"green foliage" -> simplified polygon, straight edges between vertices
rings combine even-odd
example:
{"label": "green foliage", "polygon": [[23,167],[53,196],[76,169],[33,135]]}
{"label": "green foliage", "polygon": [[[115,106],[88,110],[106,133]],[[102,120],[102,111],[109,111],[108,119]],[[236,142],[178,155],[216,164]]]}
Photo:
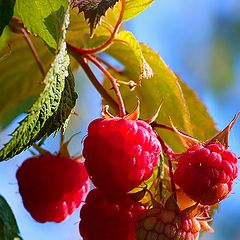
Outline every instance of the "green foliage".
{"label": "green foliage", "polygon": [[[25,40],[20,34],[13,34],[5,48],[0,51],[0,56],[5,56],[0,63],[0,86],[1,90],[0,99],[0,126],[5,127],[20,113],[25,112],[34,102],[34,101],[43,89],[44,85],[42,83],[43,77],[34,57]],[[54,57],[41,40],[33,37],[30,38],[36,49],[45,69],[49,69]]]}
{"label": "green foliage", "polygon": [[85,19],[89,21],[88,22],[90,26],[90,35],[93,35],[94,31],[98,24],[102,16],[104,16],[109,8],[113,8],[113,6],[120,0],[107,0],[109,1],[101,0],[72,0],[73,4],[74,7],[78,7],[79,8],[79,12],[84,12]]}
{"label": "green foliage", "polygon": [[14,216],[10,207],[4,198],[0,195],[0,239],[3,240],[20,240],[21,238],[19,235],[19,230]]}
{"label": "green foliage", "polygon": [[[0,161],[9,159],[20,153],[39,140],[44,140],[51,134],[61,129],[65,129],[70,115],[76,103],[77,95],[75,91],[75,82],[71,69],[75,70],[79,68],[76,61],[71,61],[68,55],[66,42],[71,45],[85,49],[77,49],[77,53],[70,48],[73,54],[96,86],[103,98],[109,93],[113,99],[117,99],[109,79],[104,79],[103,87],[97,81],[94,74],[87,65],[99,52],[109,55],[122,64],[123,70],[112,67],[99,58],[99,64],[110,66],[108,70],[118,81],[123,98],[128,112],[132,111],[137,103],[137,97],[140,101],[141,119],[151,118],[163,100],[163,104],[156,122],[160,124],[170,125],[169,116],[177,128],[198,139],[203,141],[211,137],[216,133],[215,124],[209,115],[206,108],[192,90],[168,67],[157,53],[145,45],[139,43],[133,34],[120,27],[118,33],[112,34],[120,15],[124,13],[122,21],[126,21],[136,16],[152,4],[154,0],[125,0],[124,12],[121,12],[122,6],[122,1],[116,0],[69,0],[16,0],[14,12],[23,22],[24,26],[29,32],[29,37],[36,50],[45,71],[41,71],[32,52],[22,34],[12,33],[5,27],[0,43],[0,87],[1,91],[0,100],[0,126],[5,127],[18,115],[29,109],[26,117],[21,121],[19,126],[12,134],[12,138],[0,151]],[[14,217],[5,200],[0,197],[0,240],[11,240],[19,235]],[[165,179],[164,170],[165,156],[161,156],[161,163],[159,169],[156,168],[152,176],[145,184],[153,193],[159,193],[160,179]],[[174,151],[182,151],[183,147],[173,133],[165,129],[157,129],[158,133]],[[11,18],[14,1],[12,0],[7,3],[0,4],[0,33]],[[92,57],[86,56],[86,48],[93,48],[107,42],[109,44],[99,51],[91,52]],[[71,10],[71,23],[66,36],[69,18],[68,12],[70,3],[79,9],[82,14],[77,13],[77,9]],[[150,195],[144,198],[147,203],[151,199]],[[129,86],[130,82],[135,82],[134,87]],[[168,186],[164,190],[169,193]],[[116,108],[109,111],[117,111]],[[8,11],[4,12],[6,6]]]}
{"label": "green foliage", "polygon": [[[137,87],[132,91],[126,86],[121,86],[121,91],[126,105],[129,112],[136,106],[136,96],[140,100],[141,118],[144,119],[150,118],[154,113],[163,99],[163,105],[156,121],[162,124],[170,125],[169,116],[170,116],[174,124],[178,129],[203,140],[205,140],[213,136],[216,132],[215,125],[204,106],[194,93],[170,70],[157,53],[145,45],[141,45],[143,55],[153,71],[153,77],[147,80],[142,81],[142,87]],[[129,54],[127,58],[120,57],[113,55],[126,67],[127,71],[122,72],[119,74],[114,73],[117,79],[127,82],[130,80],[138,81],[135,65],[131,65],[132,61]],[[178,151],[182,150],[179,140],[172,134],[170,134],[165,130],[160,132],[164,139],[173,149]],[[105,79],[104,84],[107,89],[111,88],[109,80]],[[110,49],[107,53],[111,54]],[[112,91],[112,97],[115,97]]]}
{"label": "green foliage", "polygon": [[[21,152],[32,145],[35,142],[45,136],[49,135],[60,127],[64,122],[69,113],[70,113],[69,108],[75,105],[76,96],[73,92],[73,81],[68,69],[69,65],[69,58],[67,54],[65,41],[63,42],[61,48],[45,78],[46,85],[41,95],[31,108],[27,117],[22,121],[20,126],[16,129],[12,135],[13,137],[0,152],[0,160],[6,160]],[[57,120],[62,120],[59,122],[54,122]]]}
{"label": "green foliage", "polygon": [[215,91],[223,91],[228,87],[232,84],[231,83],[234,79],[234,53],[230,46],[226,40],[222,38],[217,38],[214,43],[210,53],[211,53],[210,58],[210,73],[211,79],[210,83]]}
{"label": "green foliage", "polygon": [[35,34],[39,36],[47,43],[50,48],[57,49],[61,41],[62,35],[62,28],[66,11],[68,4],[68,0],[56,0],[52,1],[46,0],[16,0],[15,9],[15,14],[20,17],[23,22],[25,27],[33,34]]}
{"label": "green foliage", "polygon": [[149,65],[145,59],[142,53],[141,47],[139,43],[135,37],[131,32],[127,31],[122,31],[114,38],[114,43],[106,52],[110,54],[121,62],[127,62],[128,60],[128,65],[124,65],[126,66],[126,71],[130,72],[134,72],[132,70],[137,73],[137,77],[139,77],[139,79],[146,78],[150,78],[153,74],[151,67]]}
{"label": "green foliage", "polygon": [[[114,39],[112,44],[106,49],[104,51],[121,62],[124,63],[128,62],[125,69],[128,73],[134,74],[134,79],[139,79],[150,78],[153,74],[151,67],[149,65],[143,56],[140,44],[132,33],[128,31],[120,31]],[[100,45],[105,42],[109,38],[103,35],[98,37],[94,37],[93,39],[86,39],[85,44],[90,48],[96,47]]]}
{"label": "green foliage", "polygon": [[5,27],[9,22],[11,19],[13,15],[13,11],[15,2],[15,0],[0,0],[0,37]]}
{"label": "green foliage", "polygon": [[151,5],[154,1],[155,0],[137,0],[139,1],[133,0],[126,0],[126,3],[123,17],[123,21],[127,21],[135,17],[142,12]]}

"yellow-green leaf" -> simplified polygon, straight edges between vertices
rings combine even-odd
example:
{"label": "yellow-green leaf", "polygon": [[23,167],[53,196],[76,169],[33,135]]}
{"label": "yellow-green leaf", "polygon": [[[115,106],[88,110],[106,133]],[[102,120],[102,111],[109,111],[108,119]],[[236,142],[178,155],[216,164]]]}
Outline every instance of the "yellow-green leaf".
{"label": "yellow-green leaf", "polygon": [[[145,59],[142,53],[141,47],[139,43],[135,37],[131,32],[127,31],[121,31],[115,38],[113,43],[110,48],[105,51],[116,58],[121,62],[126,62],[128,58],[131,62],[126,66],[126,70],[130,72],[131,72],[133,67],[136,67],[135,72],[137,72],[140,79],[144,78],[148,78],[152,77],[153,73],[151,68]],[[133,57],[129,57],[129,55],[131,56]]]}
{"label": "yellow-green leaf", "polygon": [[25,27],[33,34],[35,34],[39,36],[47,43],[50,48],[56,49],[58,48],[62,38],[62,27],[64,20],[64,18],[68,4],[68,0],[56,0],[52,1],[48,0],[16,0],[15,7],[15,14],[20,17],[23,22]]}
{"label": "yellow-green leaf", "polygon": [[[127,21],[135,17],[142,12],[151,5],[154,1],[155,0],[137,0],[139,1],[133,0],[126,0],[124,10],[123,21]],[[121,7],[120,3],[119,5],[116,5],[116,13],[119,12],[120,12]]]}
{"label": "yellow-green leaf", "polygon": [[[201,102],[187,85],[180,81],[176,75],[172,71],[164,62],[157,53],[145,45],[141,45],[143,54],[153,71],[153,77],[147,81],[143,81],[141,87],[137,87],[132,91],[124,85],[121,86],[121,91],[128,111],[129,113],[133,109],[137,102],[137,97],[140,100],[141,118],[144,119],[151,117],[159,106],[162,100],[163,100],[162,108],[156,121],[161,124],[170,125],[169,116],[177,128],[195,137],[206,140],[209,137],[216,132],[214,123],[203,104]],[[129,69],[121,74],[115,74],[116,78],[123,81],[138,80],[133,77],[136,76],[136,71],[134,67],[131,68],[131,60],[130,57],[121,62]],[[184,149],[180,142],[173,133],[166,130],[159,131],[164,139],[174,150],[178,151]],[[111,86],[108,79],[105,79],[104,83],[106,88],[110,90]],[[113,91],[110,92],[115,97]]]}

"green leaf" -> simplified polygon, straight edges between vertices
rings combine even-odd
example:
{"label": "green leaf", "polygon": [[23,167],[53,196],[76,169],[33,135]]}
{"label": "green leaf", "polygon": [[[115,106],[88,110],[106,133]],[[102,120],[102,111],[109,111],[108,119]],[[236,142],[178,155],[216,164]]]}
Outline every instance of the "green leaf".
{"label": "green leaf", "polygon": [[10,21],[13,15],[13,11],[15,3],[15,0],[0,0],[0,37],[5,27]]}
{"label": "green leaf", "polygon": [[19,230],[14,216],[12,211],[10,207],[4,198],[0,195],[0,239],[3,240],[18,240],[22,239],[19,235]]}
{"label": "green leaf", "polygon": [[[170,125],[169,116],[170,116],[174,124],[178,129],[196,137],[206,140],[211,134],[216,132],[213,121],[207,112],[205,107],[192,91],[192,90],[179,80],[177,76],[172,72],[156,52],[149,48],[145,45],[141,45],[143,55],[153,71],[153,77],[147,81],[143,81],[141,87],[138,86],[132,91],[124,85],[121,86],[121,90],[128,112],[132,111],[136,105],[137,101],[136,97],[140,99],[141,118],[144,119],[150,118],[158,108],[162,100],[163,100],[162,108],[156,121],[161,124]],[[136,70],[133,66],[130,72],[132,59],[128,58],[121,58],[120,60],[128,70],[123,72],[120,74],[113,73],[117,79],[124,81],[132,80],[137,81],[136,76]],[[166,130],[161,130],[160,133],[166,142],[176,151],[183,150],[183,146],[177,137],[173,133]],[[107,89],[111,88],[108,78],[103,83]],[[114,98],[115,96],[113,90],[111,93]]]}
{"label": "green leaf", "polygon": [[106,50],[106,52],[123,63],[126,63],[128,60],[128,64],[124,66],[126,66],[126,71],[130,73],[131,72],[133,67],[135,72],[138,74],[134,77],[136,78],[139,77],[139,79],[152,77],[153,73],[151,68],[145,59],[142,53],[141,47],[139,43],[135,37],[131,32],[125,31],[121,31],[115,38],[113,43],[110,48]]}
{"label": "green leaf", "polygon": [[35,34],[39,36],[47,43],[50,48],[56,49],[58,48],[62,38],[62,28],[66,11],[68,4],[68,0],[56,0],[52,1],[48,0],[16,0],[15,11],[18,17],[20,17],[23,22],[25,27],[33,34]]}
{"label": "green leaf", "polygon": [[201,101],[198,97],[196,93],[185,83],[179,78],[179,83],[181,87],[190,115],[191,119],[191,124],[193,132],[193,136],[199,140],[204,141],[212,137],[218,132],[215,126],[215,123],[209,114],[206,107]]}
{"label": "green leaf", "polygon": [[[63,39],[59,52],[56,57],[44,80],[46,85],[42,93],[30,110],[26,118],[21,122],[19,127],[13,132],[12,138],[4,147],[0,152],[0,161],[9,159],[29,147],[35,142],[57,130],[63,125],[71,110],[75,104],[76,99],[76,95],[74,92],[74,82],[73,77],[68,68],[70,63],[65,42]],[[66,16],[65,26],[68,22],[68,13]],[[66,26],[63,34],[65,40]]]}
{"label": "green leaf", "polygon": [[90,35],[93,35],[94,31],[98,24],[101,19],[101,17],[105,15],[106,11],[110,8],[113,8],[114,6],[119,0],[76,0],[72,0],[72,3],[74,7],[78,7],[79,8],[79,12],[84,12],[85,19],[88,20],[89,26],[90,24]]}
{"label": "green leaf", "polygon": [[[142,12],[151,5],[154,1],[155,0],[137,0],[139,1],[133,0],[126,0],[124,10],[123,21],[127,21],[135,17]],[[120,3],[119,5],[116,5],[116,12],[120,12],[121,7]]]}
{"label": "green leaf", "polygon": [[231,84],[234,80],[234,50],[232,49],[232,45],[227,42],[227,40],[222,37],[217,36],[217,38],[213,43],[212,49],[210,51],[210,59],[209,57],[210,62],[209,65],[210,65],[209,69],[210,81],[209,81],[215,91],[219,94],[219,91],[223,91],[227,88],[231,86]]}
{"label": "green leaf", "polygon": [[[0,126],[5,127],[19,114],[29,109],[43,89],[44,85],[40,83],[43,81],[43,77],[30,49],[23,37],[19,34],[14,34],[7,42],[8,45],[4,48],[0,50],[0,56],[4,56],[0,62],[0,87],[1,91],[0,98]],[[54,57],[49,50],[44,44],[43,41],[37,38],[31,37],[31,40],[37,51],[45,69],[49,69]]]}
{"label": "green leaf", "polygon": [[[140,44],[132,33],[128,31],[121,31],[114,39],[113,43],[106,49],[102,51],[104,51],[119,61],[123,64],[127,62],[129,63],[125,65],[125,69],[127,73],[132,74],[133,79],[139,79],[148,78],[152,77],[153,73],[151,68],[143,56]],[[97,37],[96,36],[92,39],[85,39],[85,44],[89,48],[93,48],[98,46],[105,42],[109,38],[105,35]],[[131,70],[134,69],[134,71]]]}

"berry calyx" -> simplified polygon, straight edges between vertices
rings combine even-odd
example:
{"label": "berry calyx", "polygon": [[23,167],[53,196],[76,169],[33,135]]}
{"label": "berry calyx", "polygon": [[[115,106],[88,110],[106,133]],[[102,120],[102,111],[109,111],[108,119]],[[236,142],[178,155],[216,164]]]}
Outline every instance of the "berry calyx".
{"label": "berry calyx", "polygon": [[105,119],[103,118],[94,119],[88,126],[88,134],[84,141],[83,155],[85,159],[85,165],[88,173],[95,186],[106,193],[113,195],[120,195],[133,189],[151,176],[154,167],[157,165],[161,151],[161,146],[154,131],[148,123],[140,120],[129,120],[117,117]]}
{"label": "berry calyx", "polygon": [[232,189],[234,179],[236,179],[238,174],[238,164],[237,166],[238,159],[236,155],[230,151],[226,149],[223,145],[219,143],[209,144],[205,146],[201,144],[194,145],[188,149],[185,153],[181,154],[178,160],[178,164],[174,174],[174,181],[191,199],[204,205],[212,205],[217,203],[226,197]]}
{"label": "berry calyx", "polygon": [[24,206],[35,220],[42,223],[51,221],[56,222],[61,222],[67,218],[84,200],[89,189],[89,183],[88,176],[83,163],[78,162],[74,159],[61,157],[57,155],[53,155],[48,153],[41,156],[34,156],[24,161],[22,165],[18,169],[16,175],[19,187],[19,191],[22,197]]}
{"label": "berry calyx", "polygon": [[136,240],[136,225],[138,216],[144,209],[143,205],[130,199],[129,195],[124,195],[116,199],[110,198],[98,189],[93,189],[88,195],[85,203],[81,209],[80,214],[81,221],[80,222],[79,229],[80,233],[84,240]]}

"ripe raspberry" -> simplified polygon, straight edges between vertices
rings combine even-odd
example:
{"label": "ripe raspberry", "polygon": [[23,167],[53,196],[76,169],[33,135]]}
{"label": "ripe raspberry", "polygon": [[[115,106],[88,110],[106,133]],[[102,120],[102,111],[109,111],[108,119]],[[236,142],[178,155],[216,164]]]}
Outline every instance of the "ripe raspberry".
{"label": "ripe raspberry", "polygon": [[237,164],[238,160],[237,156],[222,145],[218,143],[219,144],[210,144],[206,146],[199,144],[193,146],[188,149],[185,153],[181,154],[180,158],[178,160],[178,164],[174,176],[175,183],[191,198],[195,201],[200,203],[204,205],[212,205],[218,202],[227,197],[228,193],[232,190],[233,181],[237,176],[238,172],[238,168]]}
{"label": "ripe raspberry", "polygon": [[115,199],[107,197],[104,193],[97,189],[93,189],[88,195],[85,203],[81,209],[80,216],[81,219],[79,227],[80,233],[84,240],[136,240],[136,229],[137,217],[145,208],[139,203],[131,200],[128,195],[124,195],[119,198]]}
{"label": "ripe raspberry", "polygon": [[22,197],[24,206],[30,213],[35,220],[42,223],[47,221],[60,222],[64,220],[68,215],[72,214],[75,209],[79,207],[80,203],[84,200],[89,188],[88,176],[83,163],[81,163],[69,158],[62,158],[55,155],[48,154],[38,157],[33,157],[24,161],[17,171],[16,175],[19,186],[19,191]]}
{"label": "ripe raspberry", "polygon": [[106,193],[114,195],[119,195],[127,192],[136,187],[151,176],[153,169],[157,164],[159,156],[161,151],[161,147],[156,135],[150,125],[143,121],[139,120],[128,120],[116,117],[116,118],[105,119],[101,118],[95,120],[90,123],[88,129],[88,135],[84,142],[83,155],[85,158],[85,164],[87,171],[91,178],[95,186]]}
{"label": "ripe raspberry", "polygon": [[153,208],[147,210],[139,216],[139,222],[137,226],[137,240],[180,240],[197,240],[198,238],[201,227],[199,222],[195,217],[191,216],[192,214],[188,210],[180,211],[177,205],[174,207],[165,205],[165,207]]}

